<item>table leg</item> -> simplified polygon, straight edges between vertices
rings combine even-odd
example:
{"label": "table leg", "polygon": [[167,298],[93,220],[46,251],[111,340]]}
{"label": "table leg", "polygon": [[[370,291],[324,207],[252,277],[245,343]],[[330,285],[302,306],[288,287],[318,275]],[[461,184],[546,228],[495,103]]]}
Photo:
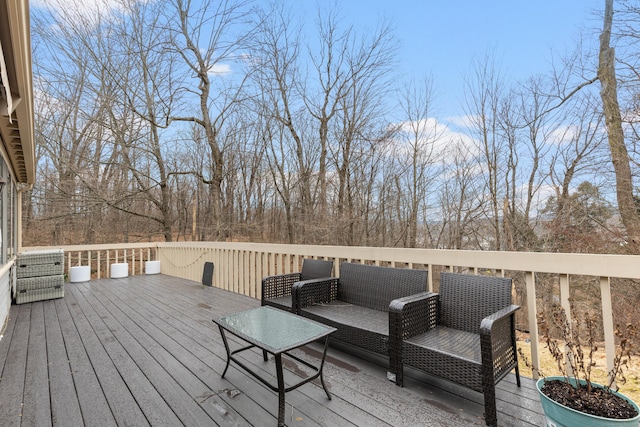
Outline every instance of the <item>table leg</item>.
{"label": "table leg", "polygon": [[220,333],[223,340],[224,346],[226,351],[227,357],[226,365],[221,377],[221,378],[225,378],[224,377],[228,368],[230,364],[231,358],[231,354],[224,330],[220,325],[219,327]]}
{"label": "table leg", "polygon": [[328,348],[329,336],[325,336],[325,344],[322,358],[321,363],[319,370],[319,374],[322,386],[329,400],[333,399],[332,398],[325,384],[323,374],[323,369],[327,351]]}
{"label": "table leg", "polygon": [[285,426],[284,417],[285,419],[285,407],[286,403],[285,396],[285,388],[283,371],[282,358],[282,354],[276,354],[275,357],[276,370],[278,387],[278,427]]}

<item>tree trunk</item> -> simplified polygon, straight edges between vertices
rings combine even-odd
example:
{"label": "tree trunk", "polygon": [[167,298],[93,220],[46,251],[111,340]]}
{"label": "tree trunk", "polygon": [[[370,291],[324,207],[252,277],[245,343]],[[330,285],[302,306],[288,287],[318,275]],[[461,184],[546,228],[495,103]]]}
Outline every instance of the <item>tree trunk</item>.
{"label": "tree trunk", "polygon": [[613,15],[613,0],[605,0],[605,9],[603,30],[600,37],[600,45],[598,75],[601,85],[601,96],[606,123],[611,156],[616,178],[616,190],[618,209],[632,250],[636,253],[640,242],[640,218],[638,214],[633,195],[633,185],[630,166],[630,160],[625,143],[620,110],[617,95],[617,83],[615,71],[615,51],[610,45]]}

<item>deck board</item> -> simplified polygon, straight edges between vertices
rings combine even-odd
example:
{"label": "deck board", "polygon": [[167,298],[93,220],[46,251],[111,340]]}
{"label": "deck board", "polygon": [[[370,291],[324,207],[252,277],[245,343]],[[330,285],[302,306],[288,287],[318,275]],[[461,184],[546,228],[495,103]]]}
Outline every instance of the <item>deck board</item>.
{"label": "deck board", "polygon": [[[0,374],[0,419],[8,425],[20,425],[22,412],[22,405],[25,382],[24,382],[27,361],[31,306],[11,307],[10,316],[15,316],[14,320],[10,319],[6,334],[10,331],[11,335],[5,335],[3,339],[8,348],[6,359],[2,361],[3,370]],[[30,391],[24,394],[29,395]]]}
{"label": "deck board", "polygon": [[60,299],[55,301],[55,306],[69,362],[69,366],[75,387],[81,414],[85,424],[90,425],[101,425],[108,426],[116,424],[108,403],[84,346],[72,317],[64,300]]}
{"label": "deck board", "polygon": [[22,419],[22,423],[30,425],[48,426],[51,425],[51,408],[49,384],[49,371],[47,353],[47,348],[44,313],[44,306],[42,302],[31,304],[29,341],[23,399],[26,401],[33,401],[35,405],[30,405],[23,410]]}
{"label": "deck board", "polygon": [[78,332],[82,338],[83,344],[105,397],[111,410],[112,415],[117,425],[128,425],[143,426],[149,424],[139,405],[136,401],[102,342],[78,303],[72,292],[67,292],[64,300],[70,313],[74,320]]}
{"label": "deck board", "polygon": [[[226,357],[219,331],[212,318],[258,306],[259,300],[164,275],[151,275],[66,284],[65,298],[12,306],[8,323],[0,343],[0,425],[30,426],[35,425],[139,426],[186,425],[255,426],[276,425],[277,395],[255,379],[233,365],[222,380]],[[328,352],[325,368],[325,380],[333,398],[330,402],[316,380],[287,394],[286,422],[290,426],[453,426],[483,425],[481,394],[442,380],[412,372],[405,374],[405,387],[397,387],[386,379],[386,370],[381,361],[357,352],[345,352],[343,347],[331,347]],[[532,380],[523,378],[523,387],[517,388],[512,375],[498,385],[498,421],[501,426],[535,426],[544,424],[540,406]],[[265,363],[260,352],[255,349],[242,354],[245,364],[275,382],[273,359]],[[310,369],[285,357],[286,379],[310,375]],[[294,352],[315,364],[321,356],[321,345],[314,343]],[[240,345],[240,340],[231,338],[232,345]]]}
{"label": "deck board", "polygon": [[67,349],[62,335],[62,331],[54,301],[49,304],[43,304],[46,335],[47,356],[49,369],[49,383],[51,402],[52,424],[57,425],[83,425],[83,419],[78,399],[79,395],[76,391],[75,384],[68,358]]}
{"label": "deck board", "polygon": [[[106,310],[117,318],[119,324],[128,332],[120,340],[131,353],[136,354],[140,365],[149,378],[154,378],[157,389],[159,384],[173,389],[171,391],[161,390],[161,394],[168,397],[169,402],[178,402],[178,406],[181,420],[185,425],[201,425],[210,423],[212,419],[218,423],[229,422],[229,418],[224,416],[211,399],[207,399],[211,389],[190,370],[199,363],[198,359],[189,356],[188,351],[146,318],[136,312],[137,308],[126,305],[128,300],[101,293],[100,301]],[[181,389],[173,387],[174,383],[179,385]],[[232,418],[231,422],[238,422]]]}
{"label": "deck board", "polygon": [[78,290],[81,286],[70,285],[68,292],[73,294],[78,302],[83,308],[84,313],[125,383],[148,420],[153,425],[180,425],[180,420],[168,405],[164,398],[145,374],[139,367],[127,350],[118,339],[117,334],[121,329],[114,325],[110,326],[106,323],[112,321],[112,316],[108,313],[99,313],[92,304],[96,302],[93,296],[88,297]]}

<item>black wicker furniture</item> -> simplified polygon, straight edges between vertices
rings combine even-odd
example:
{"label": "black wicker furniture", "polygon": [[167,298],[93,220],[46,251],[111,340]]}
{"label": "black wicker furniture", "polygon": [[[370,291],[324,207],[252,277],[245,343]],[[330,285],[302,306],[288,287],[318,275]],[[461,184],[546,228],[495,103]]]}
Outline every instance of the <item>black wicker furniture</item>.
{"label": "black wicker furniture", "polygon": [[495,385],[515,368],[517,386],[520,386],[515,335],[515,312],[521,307],[511,304],[512,280],[507,278],[441,273],[439,294],[426,292],[394,303],[390,308],[391,336],[395,357],[390,361],[391,369],[395,374],[397,385],[403,386],[403,366],[407,365],[465,386],[484,394],[485,418],[487,425],[497,425]]}
{"label": "black wicker furniture", "polygon": [[340,277],[297,282],[294,286],[294,296],[298,314],[336,328],[336,332],[331,336],[331,340],[338,340],[385,356],[389,356],[389,307],[395,299],[423,292],[427,285],[427,271],[404,268],[393,268],[350,263],[342,263],[340,269]]}
{"label": "black wicker furniture", "polygon": [[262,279],[262,286],[261,305],[266,305],[285,310],[294,312],[292,301],[292,288],[293,284],[299,281],[327,277],[331,277],[333,268],[333,261],[310,259],[303,259],[302,271],[298,272],[286,274],[267,276]]}

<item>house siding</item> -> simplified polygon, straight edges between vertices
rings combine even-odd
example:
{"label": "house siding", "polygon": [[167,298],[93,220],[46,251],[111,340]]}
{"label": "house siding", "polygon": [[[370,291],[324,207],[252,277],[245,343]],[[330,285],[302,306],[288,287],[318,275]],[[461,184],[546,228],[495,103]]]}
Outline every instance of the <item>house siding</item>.
{"label": "house siding", "polygon": [[7,265],[0,269],[0,336],[3,334],[7,321],[12,299],[11,272],[12,265]]}

